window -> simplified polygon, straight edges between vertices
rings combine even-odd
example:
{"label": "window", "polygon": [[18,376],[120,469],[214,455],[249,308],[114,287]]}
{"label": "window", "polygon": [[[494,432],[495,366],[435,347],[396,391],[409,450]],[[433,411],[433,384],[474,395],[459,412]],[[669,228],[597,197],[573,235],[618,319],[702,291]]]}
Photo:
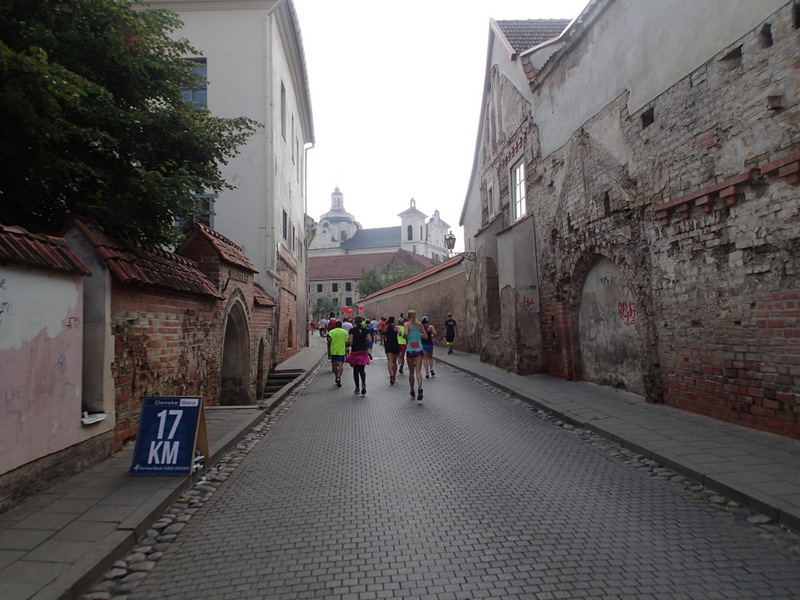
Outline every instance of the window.
{"label": "window", "polygon": [[517,221],[526,215],[526,197],[525,174],[525,166],[524,161],[520,161],[512,167],[511,178],[512,208],[512,220]]}
{"label": "window", "polygon": [[323,284],[317,284],[317,291],[318,293],[322,293],[323,291]]}
{"label": "window", "polygon": [[345,291],[352,291],[352,283],[350,282],[346,282],[345,285]]}
{"label": "window", "polygon": [[284,240],[288,240],[288,214],[284,209],[282,212],[282,235]]}
{"label": "window", "polygon": [[287,129],[286,110],[286,90],[285,86],[283,82],[281,82],[280,102],[281,118],[281,133],[285,141],[287,136],[286,127]]}
{"label": "window", "polygon": [[295,147],[292,142],[295,138],[295,127],[294,116],[292,113],[291,120],[291,139],[289,140],[291,147],[292,154],[291,156],[293,165],[296,159],[295,152]]}
{"label": "window", "polygon": [[331,286],[331,291],[334,292],[338,292],[338,283],[332,283]]}
{"label": "window", "polygon": [[494,213],[494,201],[493,188],[489,186],[488,191],[488,196],[487,203],[488,213],[491,217]]}
{"label": "window", "polygon": [[186,59],[189,63],[194,74],[202,78],[202,82],[198,82],[198,87],[181,87],[181,94],[184,102],[191,103],[204,107],[207,107],[207,64],[205,58],[193,58]]}
{"label": "window", "polygon": [[346,297],[345,300],[345,304],[348,305],[348,306],[353,304],[353,302],[352,297]]}
{"label": "window", "polygon": [[409,241],[413,240],[413,229],[412,225],[408,225],[407,232],[407,240]]}
{"label": "window", "polygon": [[293,224],[292,229],[292,251],[296,253],[296,242],[297,238],[296,233],[296,228]]}

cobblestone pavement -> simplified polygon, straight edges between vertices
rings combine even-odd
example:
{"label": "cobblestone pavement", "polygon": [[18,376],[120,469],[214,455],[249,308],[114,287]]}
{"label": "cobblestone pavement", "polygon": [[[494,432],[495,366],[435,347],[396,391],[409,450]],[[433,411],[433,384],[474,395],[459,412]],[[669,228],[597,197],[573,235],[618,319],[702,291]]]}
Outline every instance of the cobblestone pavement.
{"label": "cobblestone pavement", "polygon": [[353,395],[347,368],[342,388],[335,388],[327,365],[289,402],[261,425],[154,525],[146,541],[83,598],[173,599],[316,598],[347,599],[394,598],[606,598],[710,599],[797,598],[800,580],[797,538],[717,497],[709,501],[703,488],[583,430],[575,430],[460,373],[439,364],[436,379],[426,380],[424,403],[410,401],[405,378],[390,388],[383,360],[368,367],[367,397]]}

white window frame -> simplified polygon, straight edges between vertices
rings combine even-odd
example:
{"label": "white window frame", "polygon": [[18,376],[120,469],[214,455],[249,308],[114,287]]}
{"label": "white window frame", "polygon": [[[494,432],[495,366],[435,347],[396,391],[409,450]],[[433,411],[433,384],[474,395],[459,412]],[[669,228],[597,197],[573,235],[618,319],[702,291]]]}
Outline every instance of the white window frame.
{"label": "white window frame", "polygon": [[526,202],[527,192],[526,188],[525,165],[524,159],[520,159],[512,164],[510,171],[510,183],[512,222],[515,222],[526,216]]}

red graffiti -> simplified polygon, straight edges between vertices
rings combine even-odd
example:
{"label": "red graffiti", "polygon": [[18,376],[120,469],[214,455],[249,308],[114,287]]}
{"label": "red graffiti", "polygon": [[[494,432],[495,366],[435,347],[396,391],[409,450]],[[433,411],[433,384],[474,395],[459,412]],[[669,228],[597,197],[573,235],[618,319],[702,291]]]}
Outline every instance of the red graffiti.
{"label": "red graffiti", "polygon": [[522,305],[523,311],[527,312],[531,312],[535,308],[534,306],[535,300],[526,296],[524,296],[522,300]]}
{"label": "red graffiti", "polygon": [[636,310],[635,303],[631,302],[619,302],[618,305],[618,310],[619,314],[623,321],[626,326],[630,326],[634,324],[636,319]]}

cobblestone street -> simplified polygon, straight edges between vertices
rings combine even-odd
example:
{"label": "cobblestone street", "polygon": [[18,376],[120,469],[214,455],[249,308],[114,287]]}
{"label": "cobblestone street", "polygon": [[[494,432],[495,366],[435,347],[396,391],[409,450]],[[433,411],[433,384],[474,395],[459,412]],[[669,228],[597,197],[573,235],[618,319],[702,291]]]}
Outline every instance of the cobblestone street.
{"label": "cobblestone street", "polygon": [[765,534],[762,528],[692,495],[680,476],[660,477],[616,456],[605,446],[592,444],[569,428],[559,427],[523,403],[512,400],[471,378],[439,363],[436,378],[425,381],[424,403],[410,401],[405,377],[390,388],[383,359],[368,366],[367,397],[353,395],[348,367],[341,388],[335,387],[327,364],[237,465],[221,465],[231,473],[174,537],[131,582],[129,600],[221,598],[487,598],[796,598],[800,583],[800,559]]}

